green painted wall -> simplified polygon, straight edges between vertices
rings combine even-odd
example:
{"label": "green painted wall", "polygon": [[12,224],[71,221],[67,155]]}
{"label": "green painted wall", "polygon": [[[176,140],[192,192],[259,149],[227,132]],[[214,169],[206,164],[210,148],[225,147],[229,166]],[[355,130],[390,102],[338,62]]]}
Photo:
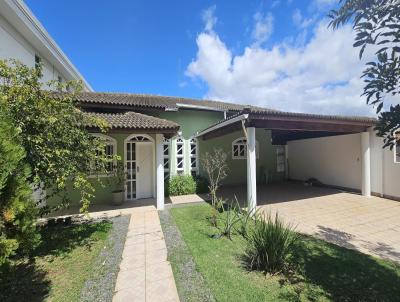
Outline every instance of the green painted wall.
{"label": "green painted wall", "polygon": [[[101,204],[102,203],[108,203],[111,201],[113,188],[112,185],[112,178],[107,176],[100,176],[100,178],[94,177],[90,179],[95,188],[95,197],[93,200],[93,202]],[[112,133],[107,135],[116,140],[117,144],[117,153],[123,161],[125,160],[124,155],[124,140],[131,134],[121,133]],[[72,205],[77,205],[80,199],[79,192],[73,189],[71,184],[68,189],[68,194],[72,202]],[[54,205],[59,201],[60,197],[55,197],[47,201],[49,205]],[[149,135],[155,141],[155,134],[149,134]]]}
{"label": "green painted wall", "polygon": [[[220,137],[204,141],[200,140],[199,145],[200,157],[205,157],[207,152],[212,153],[214,148],[221,148],[227,155],[227,162],[229,170],[228,175],[224,181],[224,184],[245,184],[247,179],[247,159],[232,159],[232,142],[237,139],[244,136],[242,131],[238,131],[233,133]],[[266,173],[268,176],[268,182],[282,180],[285,173],[277,173],[276,152],[276,147],[271,144],[271,132],[261,129],[256,129],[256,138],[258,145],[258,156],[256,161],[257,171],[257,183],[266,182]],[[200,168],[200,174],[205,176],[205,171]]]}
{"label": "green painted wall", "polygon": [[[189,142],[190,138],[194,136],[199,130],[202,130],[224,118],[223,112],[195,111],[197,110],[182,110],[177,112],[162,112],[159,117],[176,122],[181,125],[181,129],[182,135],[185,140],[184,149],[184,153],[188,155],[190,148]],[[170,155],[170,171],[171,175],[176,175],[176,137],[171,140]],[[184,174],[190,174],[190,157],[186,155],[184,163]]]}

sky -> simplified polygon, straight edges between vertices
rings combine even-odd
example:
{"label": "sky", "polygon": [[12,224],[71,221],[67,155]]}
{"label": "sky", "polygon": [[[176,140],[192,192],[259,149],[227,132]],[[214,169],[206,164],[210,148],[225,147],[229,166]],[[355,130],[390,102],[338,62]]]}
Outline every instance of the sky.
{"label": "sky", "polygon": [[224,0],[217,1],[201,0],[135,0],[117,0],[113,1],[97,0],[40,0],[26,0],[27,4],[61,48],[96,91],[113,92],[143,93],[217,100],[260,106],[289,111],[330,114],[363,115],[374,115],[374,109],[366,104],[361,96],[364,84],[360,76],[365,64],[373,55],[372,51],[366,53],[362,62],[358,56],[358,50],[352,47],[354,36],[351,26],[347,25],[335,31],[328,27],[327,12],[337,6],[338,0]]}

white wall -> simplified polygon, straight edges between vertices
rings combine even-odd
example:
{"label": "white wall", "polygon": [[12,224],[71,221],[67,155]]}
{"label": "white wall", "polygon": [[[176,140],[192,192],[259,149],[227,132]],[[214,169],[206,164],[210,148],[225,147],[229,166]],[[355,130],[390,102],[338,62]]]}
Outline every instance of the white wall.
{"label": "white wall", "polygon": [[360,159],[361,155],[361,139],[360,134],[354,134],[350,135],[346,135],[320,138],[300,140],[288,142],[289,179],[304,180],[313,177],[326,184],[350,188],[361,189],[361,163]]}
{"label": "white wall", "polygon": [[[289,179],[304,180],[314,177],[326,184],[361,190],[361,138],[360,134],[351,134],[321,138],[300,140],[288,142]],[[383,139],[378,137],[371,130],[370,135],[371,161],[371,186],[372,192],[385,195],[389,197],[395,197],[400,198],[400,163],[394,163],[394,151],[388,148],[382,149],[383,145]]]}
{"label": "white wall", "polygon": [[0,15],[0,59],[8,59],[12,58],[20,61],[26,65],[30,67],[34,67],[35,63],[35,54],[38,54],[41,58],[43,65],[43,82],[47,82],[51,80],[57,80],[59,74],[64,81],[66,77],[57,70],[36,50],[34,48],[15,28],[13,28],[11,24]]}
{"label": "white wall", "polygon": [[395,163],[394,151],[389,148],[382,149],[383,143],[383,139],[378,137],[372,133],[371,136],[371,179],[372,191],[377,193],[382,194],[389,196],[400,197],[400,163]]}

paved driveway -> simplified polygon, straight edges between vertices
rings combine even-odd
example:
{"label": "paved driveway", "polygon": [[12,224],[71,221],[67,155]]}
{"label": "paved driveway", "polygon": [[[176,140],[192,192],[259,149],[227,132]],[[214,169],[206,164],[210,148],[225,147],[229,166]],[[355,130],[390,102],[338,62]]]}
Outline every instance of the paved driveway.
{"label": "paved driveway", "polygon": [[[312,235],[333,243],[369,254],[394,260],[400,262],[400,202],[374,197],[366,198],[359,195],[326,188],[307,187],[300,183],[285,183],[263,186],[258,186],[258,192],[259,208],[264,211],[269,211],[273,214],[277,211],[285,220],[294,224],[299,232]],[[223,195],[230,199],[235,194],[241,201],[245,190],[231,187],[223,189]]]}

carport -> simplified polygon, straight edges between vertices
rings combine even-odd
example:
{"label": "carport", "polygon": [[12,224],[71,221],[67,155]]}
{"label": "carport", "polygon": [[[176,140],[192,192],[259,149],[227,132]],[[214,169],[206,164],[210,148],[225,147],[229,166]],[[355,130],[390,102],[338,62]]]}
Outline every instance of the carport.
{"label": "carport", "polygon": [[[363,196],[371,197],[370,138],[373,132],[371,127],[375,125],[376,120],[372,118],[309,114],[259,110],[254,107],[250,107],[237,114],[229,117],[199,132],[197,137],[203,140],[208,140],[229,134],[233,132],[242,131],[247,143],[247,177],[246,186],[247,195],[246,199],[250,210],[254,211],[257,205],[256,152],[256,129],[271,130],[271,139],[273,145],[282,145],[287,147],[287,143],[296,140],[318,138],[359,133],[361,134],[360,151],[361,149],[361,191]],[[289,156],[286,151],[286,156]]]}

